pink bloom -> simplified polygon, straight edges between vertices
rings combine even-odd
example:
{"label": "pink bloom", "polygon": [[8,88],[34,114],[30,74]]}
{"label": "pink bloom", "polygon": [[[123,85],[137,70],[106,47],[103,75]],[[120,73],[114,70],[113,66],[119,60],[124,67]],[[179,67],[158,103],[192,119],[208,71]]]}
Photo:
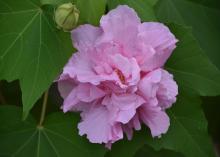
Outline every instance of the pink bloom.
{"label": "pink bloom", "polygon": [[101,18],[100,27],[95,27],[91,25],[83,25],[72,31],[72,36],[74,47],[78,49],[77,53],[73,54],[63,71],[58,82],[59,91],[64,99],[64,103],[62,107],[64,112],[71,111],[77,111],[81,112],[81,121],[78,125],[79,135],[87,135],[87,138],[93,143],[104,143],[109,147],[116,141],[123,138],[123,131],[127,134],[128,138],[131,139],[133,130],[141,130],[141,122],[149,127],[153,137],[166,133],[169,127],[169,118],[165,111],[168,108],[176,101],[176,97],[178,93],[178,87],[171,74],[162,68],[174,49],[177,40],[165,25],[155,22],[141,22],[134,10],[126,6],[119,6]]}

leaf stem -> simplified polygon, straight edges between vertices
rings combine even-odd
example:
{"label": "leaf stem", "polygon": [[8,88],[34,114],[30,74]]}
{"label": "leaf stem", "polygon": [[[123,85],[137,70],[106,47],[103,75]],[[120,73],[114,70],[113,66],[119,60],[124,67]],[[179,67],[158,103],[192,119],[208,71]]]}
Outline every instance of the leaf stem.
{"label": "leaf stem", "polygon": [[42,107],[40,119],[38,127],[39,125],[41,127],[44,121],[44,119],[45,117],[47,104],[48,96],[49,91],[47,90],[44,94],[43,102]]}

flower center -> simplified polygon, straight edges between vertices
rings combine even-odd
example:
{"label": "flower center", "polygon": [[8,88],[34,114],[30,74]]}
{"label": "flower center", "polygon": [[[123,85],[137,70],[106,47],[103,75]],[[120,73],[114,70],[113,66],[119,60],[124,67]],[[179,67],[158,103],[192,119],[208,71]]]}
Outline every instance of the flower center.
{"label": "flower center", "polygon": [[117,69],[115,71],[117,74],[122,84],[125,84],[126,83],[125,78],[125,77],[121,71]]}

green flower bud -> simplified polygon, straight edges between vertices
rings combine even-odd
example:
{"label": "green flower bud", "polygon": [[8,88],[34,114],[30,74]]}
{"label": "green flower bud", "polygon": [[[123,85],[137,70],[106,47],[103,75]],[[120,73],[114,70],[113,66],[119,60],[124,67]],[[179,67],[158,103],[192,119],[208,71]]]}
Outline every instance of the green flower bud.
{"label": "green flower bud", "polygon": [[63,29],[65,31],[69,31],[73,29],[75,27],[76,27],[78,21],[79,15],[79,11],[76,7],[76,6],[71,3],[66,3],[61,5],[56,9],[55,14],[55,20],[57,24],[57,26],[59,29]]}

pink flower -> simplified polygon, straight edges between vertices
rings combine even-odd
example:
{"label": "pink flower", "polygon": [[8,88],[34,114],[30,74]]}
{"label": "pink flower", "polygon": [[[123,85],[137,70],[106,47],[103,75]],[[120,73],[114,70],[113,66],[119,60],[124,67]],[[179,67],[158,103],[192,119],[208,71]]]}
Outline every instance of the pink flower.
{"label": "pink flower", "polygon": [[79,135],[87,135],[87,138],[93,143],[105,143],[109,148],[113,142],[123,139],[123,131],[127,134],[128,138],[131,139],[133,130],[141,130],[141,123],[146,124],[150,129],[153,137],[166,133],[169,127],[169,118],[165,111],[168,108],[176,101],[176,96],[178,93],[178,87],[171,74],[162,68],[174,49],[177,40],[165,25],[155,22],[141,22],[134,10],[126,6],[119,6],[100,19],[100,27],[95,27],[91,25],[83,25],[72,31],[72,37],[74,46],[79,51],[73,55],[65,67],[59,79],[58,84],[59,90],[64,100],[62,108],[64,112],[71,111],[80,111],[82,120],[78,125]]}

